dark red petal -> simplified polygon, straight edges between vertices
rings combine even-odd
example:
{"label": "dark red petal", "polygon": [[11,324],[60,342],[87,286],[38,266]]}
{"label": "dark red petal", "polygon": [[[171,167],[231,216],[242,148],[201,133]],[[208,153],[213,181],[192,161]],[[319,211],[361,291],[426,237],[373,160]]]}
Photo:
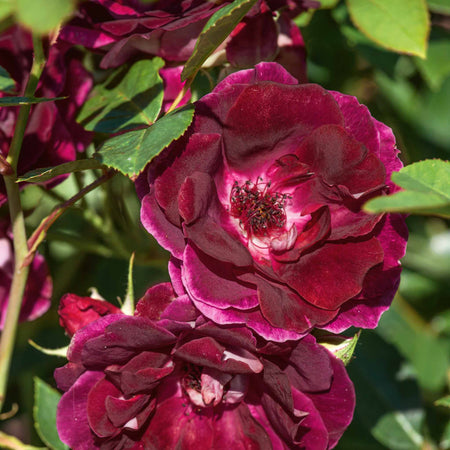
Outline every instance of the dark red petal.
{"label": "dark red petal", "polygon": [[386,181],[385,170],[383,164],[375,154],[371,153],[361,144],[350,136],[342,126],[327,124],[313,131],[302,143],[296,151],[299,160],[309,166],[311,171],[322,178],[328,185],[345,186],[351,194],[358,194],[383,187]]}
{"label": "dark red petal", "polygon": [[361,291],[364,279],[370,268],[382,262],[384,254],[380,244],[376,238],[361,242],[329,243],[311,253],[303,255],[297,263],[286,264],[280,267],[278,272],[282,280],[299,293],[308,302],[320,308],[335,309],[356,295]]}
{"label": "dark red petal", "polygon": [[198,248],[207,255],[217,260],[218,263],[230,263],[239,267],[252,266],[253,260],[247,248],[237,239],[224,230],[221,226],[221,224],[206,216],[199,219],[194,223],[189,226],[184,226],[184,233],[195,245]]}
{"label": "dark red petal", "polygon": [[281,142],[288,140],[290,144],[297,143],[315,129],[325,124],[342,124],[343,120],[337,104],[331,95],[318,85],[285,85],[269,82],[262,82],[248,87],[242,92],[229,110],[223,130],[226,156],[231,165],[239,170],[244,170],[267,160],[268,154],[273,158],[280,156],[274,153],[274,149]]}
{"label": "dark red petal", "polygon": [[151,320],[158,321],[165,310],[175,299],[175,295],[171,283],[160,283],[160,284],[153,286],[147,290],[143,297],[139,300],[136,306],[135,315],[145,317]]}
{"label": "dark red petal", "polygon": [[194,172],[191,176],[187,176],[180,188],[178,196],[178,206],[180,216],[184,219],[184,223],[188,225],[192,223],[200,217],[204,216],[213,198],[217,196],[213,180],[209,174],[202,172]]}
{"label": "dark red petal", "polygon": [[278,32],[271,10],[245,19],[233,30],[226,48],[227,59],[232,65],[243,68],[251,67],[262,61],[269,61],[274,59],[277,49],[277,36]]}
{"label": "dark red petal", "polygon": [[183,277],[189,294],[198,300],[218,308],[225,309],[233,306],[238,309],[248,309],[257,306],[258,302],[255,286],[238,280],[235,275],[231,264],[226,264],[222,261],[206,257],[198,253],[188,244],[185,250],[184,256]]}
{"label": "dark red petal", "polygon": [[336,316],[339,310],[329,310],[318,308],[306,302],[298,295],[293,292],[287,287],[268,282],[261,279],[258,283],[258,294],[261,311],[264,317],[269,321],[272,326],[299,333],[303,333],[318,325],[326,323]]}
{"label": "dark red petal", "polygon": [[65,294],[61,299],[58,309],[59,319],[59,323],[66,331],[69,336],[72,336],[79,329],[99,318],[108,314],[121,314],[120,309],[106,301],[99,300],[88,297],[81,297],[74,294]]}

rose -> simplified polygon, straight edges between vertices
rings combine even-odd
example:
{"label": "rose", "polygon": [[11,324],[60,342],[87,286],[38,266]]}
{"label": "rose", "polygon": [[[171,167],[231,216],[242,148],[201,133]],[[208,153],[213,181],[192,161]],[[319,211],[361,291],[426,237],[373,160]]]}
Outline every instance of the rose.
{"label": "rose", "polygon": [[251,331],[244,327],[220,327],[203,319],[184,296],[176,297],[169,283],[152,287],[138,304],[135,316],[107,315],[89,324],[75,333],[69,348],[67,365],[55,371],[55,376],[59,387],[65,391],[58,406],[57,425],[60,439],[75,450],[101,448],[192,449],[228,448],[277,449],[295,448],[322,449],[334,447],[350,421],[354,407],[354,391],[343,365],[309,336],[297,342],[286,343],[282,347],[272,344],[258,344]]}
{"label": "rose", "polygon": [[66,330],[67,334],[71,337],[81,328],[99,318],[109,314],[121,314],[121,310],[119,308],[108,302],[97,298],[87,297],[81,297],[77,295],[68,293],[61,298],[58,309],[59,321],[60,325]]}
{"label": "rose", "polygon": [[389,175],[402,166],[391,130],[370,116],[370,112],[353,97],[325,90],[314,84],[301,85],[276,63],[262,63],[254,69],[238,72],[228,77],[209,94],[197,102],[194,121],[187,133],[167,148],[138,181],[137,188],[142,201],[141,220],[145,227],[175,258],[171,266],[172,281],[182,283],[198,309],[210,319],[220,324],[245,324],[267,339],[278,341],[297,338],[316,325],[337,333],[351,326],[374,328],[382,312],[388,308],[398,286],[400,271],[399,260],[404,254],[407,233],[403,218],[397,214],[369,215],[360,210],[363,203],[372,196],[395,191]]}
{"label": "rose", "polygon": [[[50,306],[50,302],[52,293],[52,283],[45,260],[41,255],[36,254],[34,259],[31,265],[20,313],[19,319],[21,322],[34,320],[44,314]],[[11,284],[14,272],[14,255],[12,238],[11,234],[8,230],[9,226],[6,222],[0,220],[0,330],[4,328]]]}
{"label": "rose", "polygon": [[[68,51],[66,44],[57,44],[50,47],[47,61],[36,93],[36,97],[68,97],[67,99],[33,105],[26,129],[18,166],[18,174],[22,175],[31,169],[54,166],[75,159],[77,150],[82,152],[90,141],[90,135],[75,120],[77,110],[85,100],[92,85],[92,79],[76,57],[76,53]],[[9,72],[15,83],[16,95],[23,95],[32,64],[32,42],[30,33],[19,27],[15,26],[0,34],[0,65]],[[0,107],[0,152],[4,157],[8,154],[18,114],[19,107]],[[0,179],[0,205],[6,201],[6,193],[2,176]],[[60,176],[55,183],[54,179],[48,185],[53,185],[62,180]],[[2,91],[0,97],[6,96]]]}

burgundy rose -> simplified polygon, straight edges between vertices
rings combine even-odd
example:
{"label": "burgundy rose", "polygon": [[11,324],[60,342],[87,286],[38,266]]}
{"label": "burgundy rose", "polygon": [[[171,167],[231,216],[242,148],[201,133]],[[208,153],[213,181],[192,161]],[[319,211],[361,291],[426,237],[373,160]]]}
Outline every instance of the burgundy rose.
{"label": "burgundy rose", "polygon": [[[67,44],[50,46],[48,60],[36,93],[36,97],[69,97],[65,100],[43,103],[33,106],[26,129],[18,166],[18,174],[21,175],[32,169],[53,166],[76,159],[76,151],[84,150],[90,140],[90,136],[75,120],[77,110],[86,99],[92,85],[91,78],[74,54],[66,49]],[[0,65],[9,72],[16,84],[16,95],[23,95],[32,63],[32,43],[30,33],[18,27],[13,27],[0,34]],[[0,151],[5,157],[8,153],[14,131],[19,107],[1,107],[0,112]],[[5,187],[2,178],[0,178],[0,205],[6,201]],[[0,97],[4,97],[5,93],[0,93]]]}
{"label": "burgundy rose", "polygon": [[400,273],[399,259],[404,255],[407,232],[403,218],[398,214],[370,215],[360,210],[363,203],[373,196],[394,191],[390,178],[392,171],[402,167],[391,130],[373,118],[365,106],[360,105],[355,97],[327,91],[315,84],[301,85],[276,63],[260,63],[255,69],[238,72],[229,76],[210,93],[197,102],[194,122],[186,134],[163,152],[138,181],[138,192],[142,199],[141,219],[145,227],[175,258],[171,267],[172,279],[182,283],[198,309],[208,318],[220,324],[245,324],[267,339],[278,341],[296,338],[316,326],[339,332],[351,326],[374,328],[382,312],[388,308],[398,286]]}
{"label": "burgundy rose", "polygon": [[244,327],[220,327],[199,317],[185,296],[176,297],[168,283],[153,287],[138,304],[136,316],[109,315],[89,324],[75,333],[69,348],[67,365],[55,371],[58,387],[65,391],[58,406],[57,427],[61,440],[75,450],[103,448],[188,449],[272,449],[302,448],[318,450],[334,447],[351,420],[354,407],[354,390],[342,363],[315,342],[312,336],[279,347],[273,344],[258,345],[251,331]]}
{"label": "burgundy rose", "polygon": [[[59,39],[105,53],[101,63],[102,68],[116,67],[136,56],[157,55],[169,62],[182,62],[187,60],[192,54],[197,38],[208,20],[216,11],[232,1],[230,0],[218,2],[207,0],[162,0],[155,2],[100,0],[91,0],[81,5],[77,17],[62,29]],[[222,48],[232,66],[240,68],[248,68],[260,62],[277,60],[302,81],[306,79],[304,44],[299,30],[292,21],[292,17],[309,8],[317,8],[321,3],[307,0],[294,0],[268,1],[260,0],[250,11],[242,23],[235,29]]]}
{"label": "burgundy rose", "polygon": [[103,316],[110,314],[121,314],[121,310],[117,307],[106,301],[92,298],[90,297],[81,297],[74,294],[65,294],[61,299],[58,309],[59,321],[60,325],[64,328],[69,336],[72,337],[79,329]]}
{"label": "burgundy rose", "polygon": [[[50,306],[52,290],[52,282],[44,258],[37,253],[31,265],[19,318],[21,322],[34,320],[44,314]],[[5,322],[11,284],[14,272],[14,255],[12,237],[10,232],[8,232],[8,224],[4,222],[0,222],[0,331],[3,327]]]}

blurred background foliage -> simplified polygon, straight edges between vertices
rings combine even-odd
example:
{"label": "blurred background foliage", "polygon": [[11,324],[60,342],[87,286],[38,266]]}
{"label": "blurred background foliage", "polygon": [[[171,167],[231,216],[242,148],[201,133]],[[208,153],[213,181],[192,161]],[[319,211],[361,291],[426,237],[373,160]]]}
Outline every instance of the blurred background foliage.
{"label": "blurred background foliage", "polygon": [[[357,403],[354,421],[338,444],[338,450],[379,450],[450,449],[450,409],[442,399],[449,395],[450,377],[450,223],[442,218],[411,216],[407,218],[410,234],[400,288],[391,308],[383,315],[379,327],[373,331],[363,331],[348,370],[356,388]],[[40,250],[48,260],[54,284],[53,307],[47,314],[34,322],[20,325],[18,341],[13,361],[8,410],[14,402],[20,405],[19,413],[1,425],[3,430],[35,445],[42,445],[32,426],[33,390],[32,377],[36,375],[53,385],[53,368],[64,364],[65,360],[43,355],[29,345],[28,339],[51,348],[69,341],[58,325],[57,308],[59,299],[66,291],[87,296],[89,288],[95,287],[104,298],[115,303],[118,295],[125,296],[128,262],[131,253],[136,252],[134,276],[136,298],[140,297],[151,284],[168,279],[167,268],[168,255],[142,227],[139,221],[139,204],[132,181],[117,174],[112,180],[90,194],[75,207],[69,209],[53,226]],[[326,0],[318,11],[304,14],[297,19],[308,51],[308,79],[330,89],[353,95],[368,106],[373,116],[393,128],[403,162],[407,164],[428,158],[448,159],[450,150],[450,2],[446,0],[429,0],[432,27],[426,59],[396,53],[383,49],[361,33],[352,23],[346,2]],[[33,230],[55,205],[72,196],[95,178],[95,172],[72,175],[54,190],[48,192],[34,185],[22,192],[29,233]],[[199,76],[193,88],[194,99],[210,90],[210,78],[218,75],[216,70],[206,76]]]}

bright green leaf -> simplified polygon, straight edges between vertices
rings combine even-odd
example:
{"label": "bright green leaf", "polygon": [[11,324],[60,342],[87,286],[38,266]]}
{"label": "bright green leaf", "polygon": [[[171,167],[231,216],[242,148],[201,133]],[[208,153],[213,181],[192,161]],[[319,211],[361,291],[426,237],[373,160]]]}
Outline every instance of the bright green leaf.
{"label": "bright green leaf", "polygon": [[2,20],[9,16],[13,13],[14,9],[14,5],[13,0],[0,0],[0,20]]}
{"label": "bright green leaf", "polygon": [[16,13],[18,21],[36,33],[41,34],[46,34],[54,30],[70,16],[75,7],[75,0],[16,0]]}
{"label": "bright green leaf", "polygon": [[186,63],[181,76],[183,81],[195,74],[205,61],[213,52],[226,38],[238,24],[256,2],[256,0],[236,0],[215,12],[205,26],[198,38],[192,55]]}
{"label": "bright green leaf", "polygon": [[387,212],[398,212],[431,215],[436,215],[444,217],[450,217],[450,161],[434,160],[427,160],[418,162],[405,167],[398,172],[392,174],[392,181],[406,190],[387,196],[378,197],[367,202],[364,206],[365,210],[372,213]]}
{"label": "bright green leaf", "polygon": [[50,448],[56,450],[65,450],[69,448],[60,441],[56,427],[56,409],[61,396],[56,390],[37,377],[34,377],[34,381],[35,403],[33,409],[33,413],[36,430],[43,442]]}
{"label": "bright green leaf", "polygon": [[157,71],[164,66],[164,61],[160,58],[140,60],[133,65],[118,84],[111,86],[121,69],[111,76],[106,83],[95,88],[91,97],[82,107],[77,119],[87,130],[106,133],[114,133],[129,130],[141,125],[151,125],[157,118],[161,109],[163,98],[163,83]]}
{"label": "bright green leaf", "polygon": [[191,104],[178,109],[156,121],[153,125],[144,129],[133,131],[111,138],[102,145],[94,156],[103,164],[116,169],[134,179],[144,168],[147,164],[174,140],[178,139],[186,130],[192,121],[194,112],[194,105]]}
{"label": "bright green leaf", "polygon": [[326,335],[319,338],[318,342],[338,358],[346,365],[351,361],[354,352],[360,335],[360,331],[350,338],[344,336],[336,335]]}
{"label": "bright green leaf", "polygon": [[35,169],[26,173],[17,179],[17,182],[45,182],[57,176],[74,172],[92,169],[97,169],[102,167],[98,160],[94,159],[86,159],[82,160],[78,160],[65,163],[54,167]]}
{"label": "bright green leaf", "polygon": [[15,83],[8,72],[4,68],[0,66],[0,91],[2,91],[8,93],[13,93],[15,90]]}
{"label": "bright green leaf", "polygon": [[438,406],[443,406],[447,408],[450,408],[450,395],[448,395],[444,397],[436,401],[435,400],[435,405]]}
{"label": "bright green leaf", "polygon": [[353,22],[362,32],[379,45],[393,51],[420,56],[424,58],[426,54],[427,42],[430,27],[428,13],[425,0],[347,0],[347,5]]}
{"label": "bright green leaf", "polygon": [[60,100],[64,99],[67,97],[47,98],[25,97],[4,97],[0,99],[0,107],[28,105],[46,102]]}

